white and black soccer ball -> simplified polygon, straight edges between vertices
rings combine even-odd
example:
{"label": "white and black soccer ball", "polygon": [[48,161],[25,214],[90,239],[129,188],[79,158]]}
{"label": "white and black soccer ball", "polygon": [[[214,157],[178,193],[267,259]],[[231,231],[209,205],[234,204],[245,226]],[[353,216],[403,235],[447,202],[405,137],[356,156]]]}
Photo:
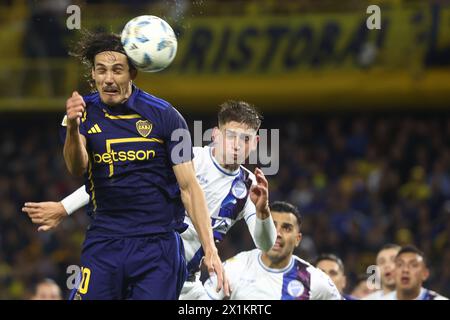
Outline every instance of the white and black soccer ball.
{"label": "white and black soccer ball", "polygon": [[158,72],[169,66],[176,56],[177,48],[177,39],[173,30],[169,24],[164,20],[156,16],[148,15],[143,15],[134,18],[127,23],[124,28],[121,35],[121,42],[128,57],[138,70],[146,72]]}

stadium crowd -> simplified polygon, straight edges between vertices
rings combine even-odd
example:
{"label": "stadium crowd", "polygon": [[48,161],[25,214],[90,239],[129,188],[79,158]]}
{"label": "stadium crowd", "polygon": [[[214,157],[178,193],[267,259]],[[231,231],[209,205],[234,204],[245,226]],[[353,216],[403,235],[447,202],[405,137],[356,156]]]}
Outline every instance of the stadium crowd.
{"label": "stadium crowd", "polygon": [[[347,275],[347,286],[343,292],[350,293],[370,265],[374,265],[377,252],[385,243],[414,244],[426,253],[431,275],[425,286],[446,296],[450,294],[450,119],[437,114],[424,116],[381,115],[370,117],[351,115],[342,116],[308,115],[293,117],[287,124],[285,118],[266,115],[263,128],[280,128],[280,168],[277,175],[270,177],[270,201],[287,200],[298,206],[303,218],[303,240],[296,254],[311,262],[321,253],[334,253],[342,258]],[[48,233],[37,232],[37,228],[21,210],[23,203],[29,201],[59,200],[79,187],[83,182],[69,176],[63,163],[62,148],[58,134],[59,115],[41,114],[21,117],[12,121],[12,116],[2,120],[2,137],[0,144],[0,299],[24,299],[32,297],[34,285],[44,278],[54,279],[67,295],[68,265],[78,265],[81,245],[88,220],[84,213],[78,213],[65,220],[57,229]],[[253,245],[244,223],[239,223],[220,247],[224,260],[240,251],[251,249]],[[189,123],[200,118],[188,118]],[[21,123],[12,128],[11,123]]]}

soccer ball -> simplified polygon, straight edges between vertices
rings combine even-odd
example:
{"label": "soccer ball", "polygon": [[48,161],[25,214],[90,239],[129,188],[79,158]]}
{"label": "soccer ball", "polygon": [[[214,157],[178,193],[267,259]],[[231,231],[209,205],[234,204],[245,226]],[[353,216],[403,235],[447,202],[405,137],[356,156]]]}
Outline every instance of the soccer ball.
{"label": "soccer ball", "polygon": [[121,41],[127,55],[136,68],[141,71],[148,72],[157,72],[162,70],[171,64],[176,54],[177,48],[177,40],[174,31],[166,21],[156,16],[148,15],[144,15],[133,18],[126,24],[121,34]]}

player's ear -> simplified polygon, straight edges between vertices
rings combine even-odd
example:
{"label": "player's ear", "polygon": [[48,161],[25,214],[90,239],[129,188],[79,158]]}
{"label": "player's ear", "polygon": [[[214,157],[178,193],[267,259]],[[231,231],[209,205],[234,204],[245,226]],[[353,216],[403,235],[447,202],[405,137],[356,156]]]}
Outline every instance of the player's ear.
{"label": "player's ear", "polygon": [[302,233],[300,232],[297,234],[295,247],[298,247],[302,239]]}
{"label": "player's ear", "polygon": [[92,67],[91,72],[91,76],[94,81],[95,79],[95,67]]}
{"label": "player's ear", "polygon": [[251,149],[250,147],[251,151],[255,151],[257,148],[258,143],[260,139],[259,135],[256,135],[252,142]]}
{"label": "player's ear", "polygon": [[212,141],[212,142],[216,142],[219,137],[221,133],[218,127],[216,125],[213,129],[211,137]]}
{"label": "player's ear", "polygon": [[429,269],[425,267],[425,268],[422,274],[422,280],[425,281],[427,280],[430,274]]}

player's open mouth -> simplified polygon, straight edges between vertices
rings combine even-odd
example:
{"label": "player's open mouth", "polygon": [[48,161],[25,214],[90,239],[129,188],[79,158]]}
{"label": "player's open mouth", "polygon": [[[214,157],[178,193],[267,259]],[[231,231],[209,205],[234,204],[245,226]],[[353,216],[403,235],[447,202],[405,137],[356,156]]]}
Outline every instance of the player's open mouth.
{"label": "player's open mouth", "polygon": [[282,248],[282,244],[281,243],[277,241],[277,243],[276,241],[273,247],[274,250],[278,250]]}
{"label": "player's open mouth", "polygon": [[408,277],[401,277],[401,283],[404,284],[408,284],[410,280],[410,278]]}
{"label": "player's open mouth", "polygon": [[384,275],[385,278],[389,278],[392,274],[391,272],[386,272]]}
{"label": "player's open mouth", "polygon": [[117,89],[113,89],[107,88],[109,89],[104,89],[103,92],[108,95],[113,95],[118,94],[118,90]]}

